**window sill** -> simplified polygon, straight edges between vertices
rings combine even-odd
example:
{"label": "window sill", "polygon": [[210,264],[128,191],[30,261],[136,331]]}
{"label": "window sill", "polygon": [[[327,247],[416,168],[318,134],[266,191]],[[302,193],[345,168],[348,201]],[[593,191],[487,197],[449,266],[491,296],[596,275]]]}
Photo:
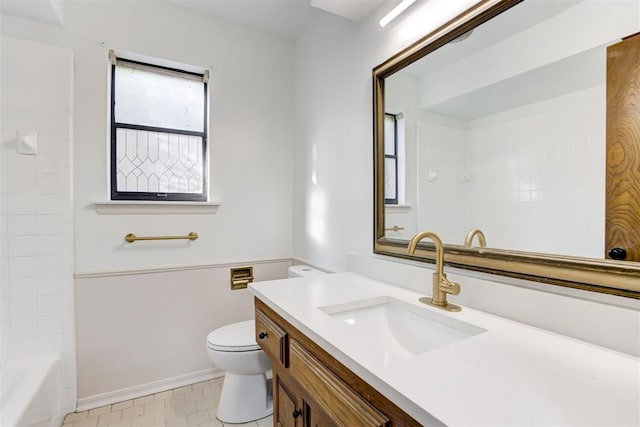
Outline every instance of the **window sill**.
{"label": "window sill", "polygon": [[215,214],[220,204],[219,202],[173,202],[151,201],[101,201],[92,203],[97,213],[101,215],[124,215],[157,214]]}
{"label": "window sill", "polygon": [[390,212],[399,213],[407,213],[411,210],[411,206],[409,205],[391,205],[387,204],[386,206],[385,204],[385,209]]}

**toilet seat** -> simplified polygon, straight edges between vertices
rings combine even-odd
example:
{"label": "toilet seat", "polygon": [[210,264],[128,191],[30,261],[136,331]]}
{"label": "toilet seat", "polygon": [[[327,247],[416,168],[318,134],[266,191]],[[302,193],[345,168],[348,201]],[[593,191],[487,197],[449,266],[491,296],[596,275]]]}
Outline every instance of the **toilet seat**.
{"label": "toilet seat", "polygon": [[255,320],[249,320],[224,326],[209,333],[207,337],[207,347],[212,350],[226,352],[243,352],[261,350],[255,340]]}

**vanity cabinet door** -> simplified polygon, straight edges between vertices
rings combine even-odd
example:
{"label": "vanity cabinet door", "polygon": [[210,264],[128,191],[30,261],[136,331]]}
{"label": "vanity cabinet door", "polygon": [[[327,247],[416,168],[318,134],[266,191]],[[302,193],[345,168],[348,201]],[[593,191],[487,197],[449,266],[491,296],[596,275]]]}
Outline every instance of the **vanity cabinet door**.
{"label": "vanity cabinet door", "polygon": [[640,262],[640,187],[636,184],[640,179],[640,107],[638,103],[638,93],[640,86],[640,35],[636,34],[618,43],[607,48],[607,147],[605,245],[605,257],[620,260]]}
{"label": "vanity cabinet door", "polygon": [[327,414],[322,411],[318,409],[313,409],[307,405],[306,407],[308,423],[304,427],[338,427]]}
{"label": "vanity cabinet door", "polygon": [[298,403],[298,399],[297,398],[282,381],[282,377],[275,375],[274,380],[275,398],[273,415],[274,419],[274,424],[279,427],[303,427],[303,422],[302,409]]}
{"label": "vanity cabinet door", "polygon": [[[289,368],[291,376],[299,383],[305,394],[310,396],[309,403],[313,415],[309,418],[314,419],[317,425],[330,425],[372,427],[388,426],[390,423],[386,416],[373,407],[355,392],[306,350],[296,340],[291,339],[289,343]],[[334,424],[323,424],[321,420],[333,420]],[[321,411],[316,416],[314,409]]]}

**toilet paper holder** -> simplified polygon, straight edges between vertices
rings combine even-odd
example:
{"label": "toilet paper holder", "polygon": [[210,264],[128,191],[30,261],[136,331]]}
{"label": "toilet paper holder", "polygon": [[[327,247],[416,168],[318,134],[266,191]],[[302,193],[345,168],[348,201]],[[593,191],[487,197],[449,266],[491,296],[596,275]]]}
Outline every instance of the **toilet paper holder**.
{"label": "toilet paper holder", "polygon": [[243,267],[239,267],[231,268],[230,281],[231,286],[231,290],[247,289],[247,284],[253,282],[253,266],[245,266]]}

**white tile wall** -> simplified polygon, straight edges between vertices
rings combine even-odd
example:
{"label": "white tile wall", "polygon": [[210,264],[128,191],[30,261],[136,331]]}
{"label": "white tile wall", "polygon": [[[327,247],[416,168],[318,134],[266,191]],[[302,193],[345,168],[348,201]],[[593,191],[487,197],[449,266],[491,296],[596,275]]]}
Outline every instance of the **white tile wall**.
{"label": "white tile wall", "polygon": [[[72,174],[71,146],[73,53],[69,50],[0,36],[0,184],[0,268],[0,327],[0,355],[3,362],[28,358],[46,352],[64,353],[65,389],[58,392],[67,398],[63,410],[68,412],[74,409],[77,394],[76,379],[75,326],[73,277],[71,184]],[[25,155],[17,153],[17,132],[38,132],[38,155]]]}
{"label": "white tile wall", "polygon": [[[514,110],[472,123],[468,136],[470,145],[469,156],[469,216],[486,234],[491,246],[522,250],[598,258],[602,258],[604,253],[605,163],[605,89],[603,85]],[[503,211],[505,215],[496,215],[496,211]]]}
{"label": "white tile wall", "polygon": [[[435,229],[445,242],[462,244],[467,230],[479,226],[487,237],[488,246],[520,250],[597,258],[604,256],[605,162],[605,86],[597,86],[592,88],[469,122],[465,130],[422,121],[418,123],[418,152],[421,148],[430,155],[418,156],[418,229]],[[430,183],[426,176],[431,170],[439,176]]]}
{"label": "white tile wall", "polygon": [[417,224],[417,230],[435,230],[447,243],[462,244],[469,228],[467,214],[467,198],[468,186],[462,177],[469,172],[466,163],[466,155],[468,143],[467,133],[464,129],[451,127],[419,121],[416,134],[418,159],[417,186],[417,205],[418,209]]}

